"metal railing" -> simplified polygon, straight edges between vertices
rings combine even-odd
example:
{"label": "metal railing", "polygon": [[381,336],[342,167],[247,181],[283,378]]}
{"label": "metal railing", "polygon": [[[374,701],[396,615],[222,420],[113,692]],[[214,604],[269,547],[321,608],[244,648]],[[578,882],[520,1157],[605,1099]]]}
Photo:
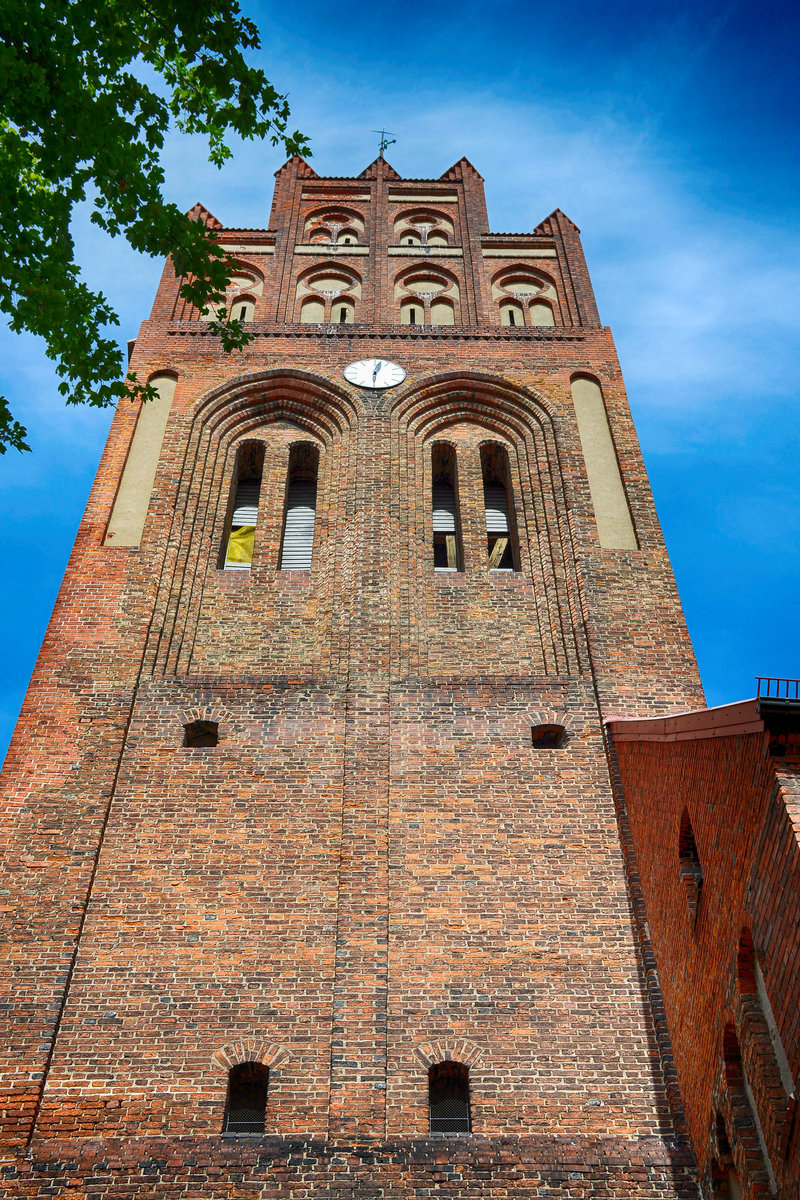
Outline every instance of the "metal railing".
{"label": "metal railing", "polygon": [[800,700],[800,679],[791,679],[772,677],[756,677],[758,686],[757,698],[765,698],[789,700]]}

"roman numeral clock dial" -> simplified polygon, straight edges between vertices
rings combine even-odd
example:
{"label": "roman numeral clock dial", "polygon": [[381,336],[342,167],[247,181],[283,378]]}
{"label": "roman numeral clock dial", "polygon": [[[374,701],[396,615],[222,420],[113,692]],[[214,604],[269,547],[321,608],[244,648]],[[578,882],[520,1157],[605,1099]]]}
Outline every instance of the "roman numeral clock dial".
{"label": "roman numeral clock dial", "polygon": [[348,364],[343,371],[344,378],[349,382],[361,388],[381,390],[387,389],[402,383],[406,376],[405,370],[399,365],[391,361],[372,358],[358,361]]}

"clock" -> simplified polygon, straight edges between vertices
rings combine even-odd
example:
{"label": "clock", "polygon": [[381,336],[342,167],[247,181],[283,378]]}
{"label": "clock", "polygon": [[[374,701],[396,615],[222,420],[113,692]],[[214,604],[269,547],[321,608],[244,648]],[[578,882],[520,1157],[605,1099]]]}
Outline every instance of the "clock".
{"label": "clock", "polygon": [[348,364],[345,368],[343,373],[346,380],[359,387],[373,389],[386,389],[402,383],[406,376],[405,370],[397,364],[390,361],[372,358],[358,361]]}

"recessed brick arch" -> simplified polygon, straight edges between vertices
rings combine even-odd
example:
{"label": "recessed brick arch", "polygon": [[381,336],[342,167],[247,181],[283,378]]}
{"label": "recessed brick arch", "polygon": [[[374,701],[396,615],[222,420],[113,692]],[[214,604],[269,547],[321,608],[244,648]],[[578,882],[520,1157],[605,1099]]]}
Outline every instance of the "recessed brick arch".
{"label": "recessed brick arch", "polygon": [[345,491],[340,481],[354,449],[350,435],[358,420],[358,405],[345,390],[313,374],[297,370],[272,370],[238,377],[198,398],[172,432],[171,461],[184,463],[175,487],[165,480],[161,503],[170,534],[163,563],[157,602],[159,617],[147,648],[146,669],[156,674],[187,671],[191,664],[209,571],[216,569],[224,532],[238,443],[248,439],[268,439],[271,425],[287,422],[300,438],[311,437],[322,449],[318,514],[322,530],[337,525]]}
{"label": "recessed brick arch", "polygon": [[413,1054],[426,1070],[439,1063],[449,1061],[458,1062],[468,1067],[473,1067],[484,1053],[484,1049],[469,1039],[444,1039],[423,1043],[414,1048]]}
{"label": "recessed brick arch", "polygon": [[[484,633],[475,625],[471,642],[504,643],[510,670],[552,675],[581,673],[586,660],[571,532],[559,458],[553,410],[547,399],[495,376],[474,372],[439,374],[407,387],[389,402],[394,436],[399,448],[392,491],[408,500],[400,508],[400,554],[408,556],[403,566],[414,581],[412,589],[419,619],[410,620],[409,660],[397,666],[446,673],[451,669],[445,661],[450,645],[467,644],[467,624],[457,625],[457,613],[451,620],[439,598],[448,581],[430,584],[428,565],[430,533],[431,448],[436,440],[458,438],[464,443],[457,453],[464,574],[473,596],[483,593]],[[507,455],[510,491],[510,515],[519,553],[517,565],[511,575],[489,577],[486,568],[487,546],[480,446],[487,440],[502,442]],[[517,662],[512,664],[511,613],[521,625],[524,611],[530,615],[525,619],[526,639]],[[488,652],[485,664],[476,663],[475,670],[489,669]]]}
{"label": "recessed brick arch", "polygon": [[216,725],[219,741],[227,741],[230,737],[232,725],[232,719],[230,713],[220,704],[214,703],[210,704],[199,704],[188,706],[180,712],[180,723],[183,728],[199,723],[208,723]]}
{"label": "recessed brick arch", "polygon": [[289,1057],[291,1052],[289,1046],[258,1038],[245,1038],[226,1044],[212,1054],[211,1062],[214,1067],[226,1072],[236,1065],[247,1062],[257,1062],[273,1070]]}

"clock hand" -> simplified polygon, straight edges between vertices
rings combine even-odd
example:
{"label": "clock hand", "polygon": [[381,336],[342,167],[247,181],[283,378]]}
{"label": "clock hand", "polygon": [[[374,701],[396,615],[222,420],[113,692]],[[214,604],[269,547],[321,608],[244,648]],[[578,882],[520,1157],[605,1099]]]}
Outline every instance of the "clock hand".
{"label": "clock hand", "polygon": [[373,383],[375,382],[378,374],[382,365],[383,365],[381,360],[377,360],[373,373],[372,380],[373,378]]}

